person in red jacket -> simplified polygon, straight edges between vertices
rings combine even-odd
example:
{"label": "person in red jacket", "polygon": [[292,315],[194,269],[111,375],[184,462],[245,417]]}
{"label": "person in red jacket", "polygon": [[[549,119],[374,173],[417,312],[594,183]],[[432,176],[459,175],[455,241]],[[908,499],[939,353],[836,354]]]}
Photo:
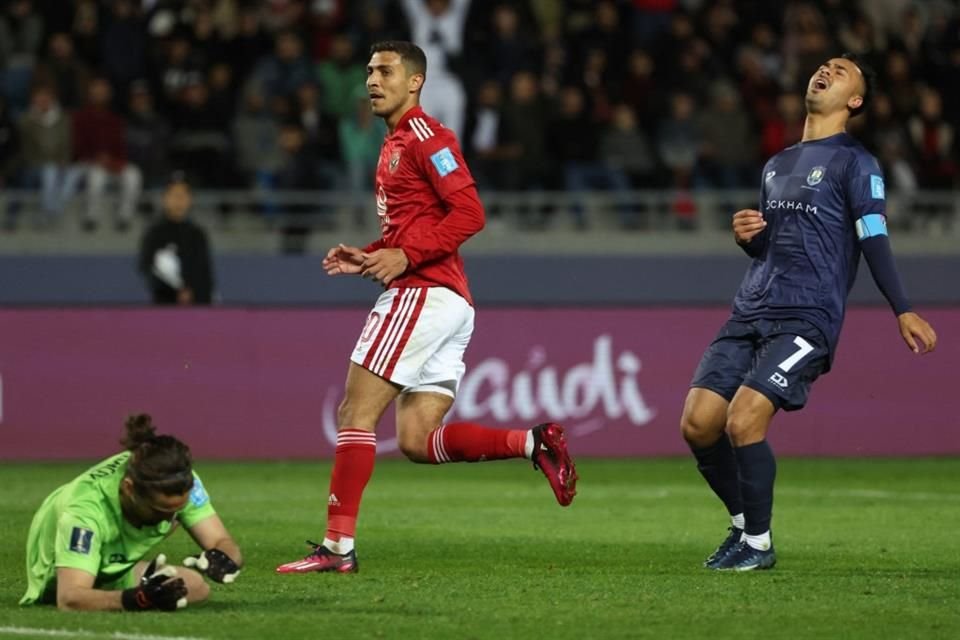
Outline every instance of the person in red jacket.
{"label": "person in red jacket", "polygon": [[142,174],[139,168],[127,159],[126,124],[123,118],[111,110],[112,88],[106,78],[95,78],[89,86],[87,106],[75,112],[73,118],[73,146],[75,162],[69,182],[74,185],[81,180],[86,181],[87,205],[83,220],[83,228],[89,231],[95,230],[104,207],[104,193],[110,182],[118,183],[120,194],[119,206],[116,211],[115,224],[118,230],[125,230],[129,227],[142,191]]}
{"label": "person in red jacket", "polygon": [[419,100],[426,73],[426,57],[421,49],[410,42],[382,42],[372,46],[366,84],[373,113],[385,120],[387,130],[376,173],[376,204],[382,237],[363,249],[341,244],[328,251],[322,265],[329,275],[358,274],[386,288],[369,315],[351,357],[343,400],[338,411],[338,435],[328,501],[326,537],[306,558],[278,566],[278,573],[335,572],[346,573],[358,571],[354,538],[361,494],[373,471],[376,449],[375,427],[390,404],[396,400],[397,437],[400,450],[413,462],[435,464],[527,457],[545,474],[560,505],[569,505],[575,495],[577,475],[560,425],[546,422],[531,429],[500,429],[464,422],[442,424],[465,370],[463,355],[473,332],[474,310],[458,247],[484,227],[484,210],[454,134],[420,108]]}

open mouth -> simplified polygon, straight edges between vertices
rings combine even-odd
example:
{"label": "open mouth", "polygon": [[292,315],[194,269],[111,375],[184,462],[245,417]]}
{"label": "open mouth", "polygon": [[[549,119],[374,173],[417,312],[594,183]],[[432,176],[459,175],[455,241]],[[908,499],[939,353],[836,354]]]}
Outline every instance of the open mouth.
{"label": "open mouth", "polygon": [[826,90],[829,86],[826,80],[821,77],[816,79],[814,83],[814,87],[819,90]]}

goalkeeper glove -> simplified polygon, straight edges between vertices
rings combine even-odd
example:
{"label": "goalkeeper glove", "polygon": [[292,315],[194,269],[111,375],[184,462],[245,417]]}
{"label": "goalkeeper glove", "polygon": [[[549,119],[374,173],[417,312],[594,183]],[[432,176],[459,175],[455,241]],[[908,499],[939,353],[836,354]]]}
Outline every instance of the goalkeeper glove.
{"label": "goalkeeper glove", "polygon": [[123,591],[121,597],[122,605],[125,610],[132,611],[141,611],[153,609],[159,609],[165,611],[174,611],[187,606],[187,589],[182,578],[176,578],[176,569],[172,566],[166,564],[166,558],[164,554],[160,554],[148,565],[138,586]]}
{"label": "goalkeeper glove", "polygon": [[184,566],[195,568],[217,583],[232,583],[239,575],[240,567],[226,554],[218,549],[210,549],[199,554],[185,558],[183,562]]}

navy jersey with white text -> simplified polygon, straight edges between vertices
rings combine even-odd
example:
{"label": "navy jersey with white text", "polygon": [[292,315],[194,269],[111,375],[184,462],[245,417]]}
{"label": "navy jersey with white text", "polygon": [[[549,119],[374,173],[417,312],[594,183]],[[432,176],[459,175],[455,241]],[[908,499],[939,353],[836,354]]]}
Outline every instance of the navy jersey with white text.
{"label": "navy jersey with white text", "polygon": [[886,234],[884,180],[878,161],[851,135],[842,133],[825,138],[796,144],[773,156],[766,164],[762,176],[760,209],[768,226],[751,241],[753,260],[734,299],[733,318],[740,320],[767,318],[803,318],[814,324],[823,334],[829,345],[832,360],[843,321],[848,294],[854,282],[860,258],[860,241],[873,235]]}

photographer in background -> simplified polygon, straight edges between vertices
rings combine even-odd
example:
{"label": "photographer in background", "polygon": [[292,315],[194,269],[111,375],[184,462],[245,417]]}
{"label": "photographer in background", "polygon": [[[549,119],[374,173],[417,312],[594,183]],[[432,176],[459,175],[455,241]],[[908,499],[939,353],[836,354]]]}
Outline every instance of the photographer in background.
{"label": "photographer in background", "polygon": [[192,192],[182,173],[176,173],[164,191],[162,205],[164,217],[148,228],[142,239],[139,257],[139,270],[146,279],[154,303],[160,305],[211,305],[214,282],[209,242],[206,230],[187,218],[192,205]]}

